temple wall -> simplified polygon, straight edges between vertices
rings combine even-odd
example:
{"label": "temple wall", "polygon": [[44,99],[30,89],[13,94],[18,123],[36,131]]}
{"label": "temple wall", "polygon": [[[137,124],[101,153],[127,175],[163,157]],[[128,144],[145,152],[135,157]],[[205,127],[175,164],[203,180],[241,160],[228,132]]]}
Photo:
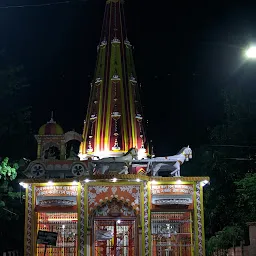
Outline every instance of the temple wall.
{"label": "temple wall", "polygon": [[[56,182],[51,185],[43,183],[28,184],[26,191],[25,249],[25,256],[41,255],[43,250],[42,246],[37,245],[36,241],[38,229],[48,231],[60,233],[56,247],[48,248],[46,256],[58,251],[77,251],[77,255],[103,255],[108,255],[110,250],[116,246],[116,250],[129,250],[138,256],[155,256],[161,253],[174,253],[174,255],[199,256],[205,255],[204,243],[203,192],[201,183],[192,181],[177,184],[177,182],[165,180],[155,183],[145,180],[135,182],[123,180],[118,182],[108,181],[80,182],[76,184],[69,182]],[[107,240],[97,236],[103,232],[116,234]],[[68,242],[64,231],[75,234]],[[63,249],[58,244],[63,244]],[[118,244],[128,244],[122,246]]]}
{"label": "temple wall", "polygon": [[227,255],[230,256],[255,256],[256,254],[256,222],[250,222],[252,223],[247,223],[249,230],[249,235],[250,245],[246,246],[241,246],[233,248],[230,248]]}

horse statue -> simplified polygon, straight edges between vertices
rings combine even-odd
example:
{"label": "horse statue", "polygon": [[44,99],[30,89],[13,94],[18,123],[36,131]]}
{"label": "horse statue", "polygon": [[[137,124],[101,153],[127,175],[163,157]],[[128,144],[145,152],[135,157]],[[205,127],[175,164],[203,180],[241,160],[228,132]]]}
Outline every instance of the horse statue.
{"label": "horse statue", "polygon": [[127,153],[126,152],[123,156],[117,157],[108,157],[93,161],[92,162],[94,165],[94,172],[99,174],[103,174],[109,172],[114,172],[120,174],[128,174],[128,171],[129,167],[134,159],[137,160],[138,158],[138,151],[136,148],[133,148],[129,149]]}
{"label": "horse statue", "polygon": [[[180,167],[184,162],[185,161],[189,161],[189,159],[192,159],[192,150],[189,146],[187,147],[183,147],[176,155],[163,157],[156,157],[149,160],[148,161],[152,168],[151,168],[153,171],[152,175],[155,176],[156,176],[157,173],[162,166],[166,166],[169,167],[170,170],[172,170],[170,174],[173,176],[180,176]],[[171,165],[170,162],[174,162],[175,163]],[[153,164],[154,162],[154,166]]]}

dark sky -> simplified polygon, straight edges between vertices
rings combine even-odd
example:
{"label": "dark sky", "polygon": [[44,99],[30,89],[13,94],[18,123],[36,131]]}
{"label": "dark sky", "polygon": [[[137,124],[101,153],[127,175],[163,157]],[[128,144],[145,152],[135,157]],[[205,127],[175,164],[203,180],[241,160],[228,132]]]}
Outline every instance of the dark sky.
{"label": "dark sky", "polygon": [[[256,34],[256,7],[237,1],[192,1],[187,5],[185,1],[166,1],[126,0],[126,15],[129,39],[135,48],[134,53],[136,68],[139,81],[142,85],[142,97],[146,119],[149,120],[148,134],[153,141],[157,155],[174,154],[184,146],[189,145],[194,148],[207,142],[206,127],[214,125],[221,121],[222,108],[220,94],[221,89],[232,85],[244,68],[241,48],[254,41]],[[25,67],[26,76],[31,86],[26,97],[20,100],[29,102],[33,108],[33,127],[36,133],[40,125],[49,120],[51,111],[54,110],[56,121],[67,131],[73,129],[81,133],[89,95],[90,82],[95,68],[96,48],[99,41],[104,9],[105,0],[75,1],[71,3],[41,7],[32,7],[0,9],[0,49],[5,49],[9,56]],[[53,2],[58,0],[0,0],[0,6],[13,5],[38,4]]]}

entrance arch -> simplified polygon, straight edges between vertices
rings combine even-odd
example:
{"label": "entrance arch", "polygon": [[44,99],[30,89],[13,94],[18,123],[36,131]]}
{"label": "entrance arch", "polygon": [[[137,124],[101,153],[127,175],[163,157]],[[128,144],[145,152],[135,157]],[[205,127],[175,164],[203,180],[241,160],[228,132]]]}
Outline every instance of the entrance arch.
{"label": "entrance arch", "polygon": [[137,256],[139,251],[138,236],[138,227],[137,222],[138,216],[132,206],[127,203],[117,199],[113,198],[112,200],[108,200],[104,202],[94,210],[91,217],[92,225],[92,244],[93,256]]}

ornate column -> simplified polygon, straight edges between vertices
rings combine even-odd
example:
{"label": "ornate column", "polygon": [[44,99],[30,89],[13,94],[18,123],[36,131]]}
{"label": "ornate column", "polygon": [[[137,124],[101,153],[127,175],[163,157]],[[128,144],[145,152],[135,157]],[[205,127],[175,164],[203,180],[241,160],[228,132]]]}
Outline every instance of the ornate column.
{"label": "ornate column", "polygon": [[[144,198],[144,236],[145,254],[143,255],[148,256],[150,255],[151,248],[150,247],[150,236],[149,231],[150,233],[149,212],[149,203],[148,190],[148,186],[146,181],[143,182],[144,188],[144,192],[143,190]],[[142,223],[143,225],[143,220]],[[142,242],[143,244],[143,241]]]}
{"label": "ornate column", "polygon": [[197,240],[196,246],[195,255],[202,256],[206,255],[205,254],[205,250],[204,231],[204,223],[203,200],[203,188],[201,184],[201,182],[196,182],[196,190],[195,188],[196,196],[196,203],[194,204],[196,208],[195,207],[196,215],[196,220],[197,237],[194,238]]}
{"label": "ornate column", "polygon": [[29,184],[26,190],[26,199],[25,218],[25,226],[26,230],[25,237],[25,250],[24,254],[27,256],[32,256],[33,254],[32,250],[33,248],[33,233],[32,235],[33,229],[32,230],[33,221],[33,189],[32,184]]}
{"label": "ornate column", "polygon": [[80,205],[79,211],[80,215],[79,222],[79,241],[80,249],[79,247],[80,256],[84,256],[85,254],[85,240],[86,242],[85,235],[85,199],[85,183],[83,182],[81,182],[80,192],[80,202],[79,207]]}

